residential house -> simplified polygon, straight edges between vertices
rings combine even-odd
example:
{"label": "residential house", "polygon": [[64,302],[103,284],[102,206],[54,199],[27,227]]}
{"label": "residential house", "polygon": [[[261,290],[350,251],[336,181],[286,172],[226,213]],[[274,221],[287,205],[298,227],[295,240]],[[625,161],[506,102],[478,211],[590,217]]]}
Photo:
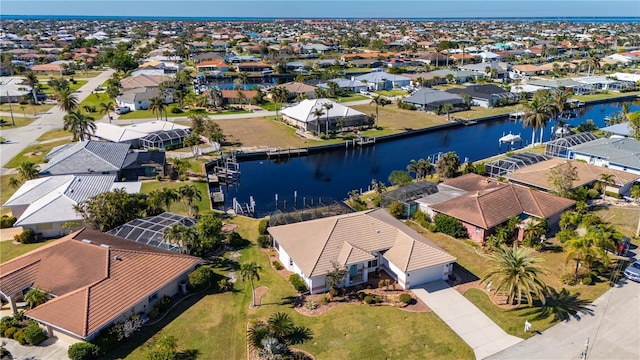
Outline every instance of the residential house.
{"label": "residential house", "polygon": [[571,159],[582,160],[588,163],[616,170],[628,172],[635,174],[640,174],[640,141],[630,138],[602,138],[570,147]]}
{"label": "residential house", "polygon": [[45,157],[48,161],[43,166],[40,172],[41,176],[68,175],[93,175],[97,174],[108,175],[117,175],[128,152],[130,146],[127,144],[88,140],[71,143],[59,146],[52,149]]}
{"label": "residential house", "polygon": [[[505,79],[507,72],[507,64],[503,64],[496,62],[487,62],[483,63],[471,64],[466,64],[460,67],[463,70],[477,72],[481,76],[485,77],[489,77],[495,74],[495,79]],[[486,71],[488,67],[489,72]]]}
{"label": "residential house", "polygon": [[460,70],[456,70],[442,69],[438,70],[427,73],[429,74],[433,74],[433,76],[437,76],[442,79],[447,79],[451,75],[455,83],[461,84],[484,77],[484,75],[479,73],[476,71]]}
{"label": "residential house", "polygon": [[286,89],[289,93],[290,97],[295,98],[300,95],[304,95],[309,99],[315,99],[315,91],[316,87],[300,82],[290,82],[277,85]]}
{"label": "residential house", "polygon": [[[20,101],[22,97],[26,95],[28,96],[31,94],[31,90],[29,86],[24,84],[25,79],[21,77],[0,77],[0,103],[16,103]],[[14,111],[18,111],[15,108]]]}
{"label": "residential house", "polygon": [[129,144],[131,149],[139,149],[143,146],[140,140],[153,133],[163,132],[175,130],[182,130],[188,135],[190,132],[190,127],[173,122],[169,122],[161,120],[147,122],[122,126],[101,122],[97,122],[95,132],[91,135],[92,139],[96,139],[118,143],[122,143]]}
{"label": "residential house", "polygon": [[196,65],[198,71],[208,75],[209,74],[221,72],[229,72],[229,65],[223,61],[217,60],[205,60],[207,61],[202,61]]}
{"label": "residential house", "polygon": [[257,61],[259,62],[245,62],[237,64],[236,67],[238,72],[260,72],[264,71],[273,70],[271,66],[271,65],[265,63],[261,61]]}
{"label": "residential house", "polygon": [[394,278],[403,289],[409,289],[425,283],[446,279],[452,271],[452,266],[456,259],[392,216],[383,209],[376,209],[279,226],[269,227],[268,231],[273,239],[273,246],[278,252],[280,261],[286,269],[301,276],[312,294],[328,291],[326,278],[328,272],[333,271],[335,266],[348,270],[342,286],[351,286],[366,283],[371,273],[382,270]]}
{"label": "residential house", "polygon": [[120,82],[121,88],[125,90],[139,88],[159,87],[163,82],[171,80],[172,78],[168,76],[164,75],[150,75],[143,74],[135,76],[130,76],[123,79]]}
{"label": "residential house", "polygon": [[[327,133],[327,129],[334,130],[340,127],[343,128],[357,127],[369,124],[369,116],[353,109],[327,99],[313,99],[315,100],[305,99],[297,105],[283,109],[281,112],[283,116],[283,121],[294,127],[307,131],[314,131],[317,133]],[[316,109],[320,109],[324,115],[318,117],[313,114]],[[333,107],[328,110],[324,107],[324,103],[330,103]],[[327,110],[328,112],[328,120],[327,117]]]}
{"label": "residential house", "polygon": [[250,103],[253,98],[257,95],[258,91],[256,90],[221,90],[222,98],[222,105],[231,104],[245,104]]}
{"label": "residential house", "polygon": [[367,87],[372,90],[388,90],[410,86],[411,82],[411,79],[405,76],[392,74],[380,71],[375,71],[355,77],[355,79],[367,84]]}
{"label": "residential house", "polygon": [[84,229],[0,265],[0,295],[10,303],[12,310],[16,312],[18,303],[29,289],[36,287],[47,293],[50,298],[47,302],[25,312],[26,317],[36,320],[46,328],[49,335],[70,340],[91,340],[112,324],[123,323],[135,315],[143,315],[151,311],[161,298],[178,294],[188,279],[188,274],[200,263],[201,259],[142,244],[91,230]]}
{"label": "residential house", "polygon": [[464,98],[459,95],[431,88],[420,88],[411,95],[403,99],[404,102],[415,106],[426,111],[440,111],[445,104],[451,104],[454,108],[454,110],[461,110],[466,108],[466,104]]}
{"label": "residential house", "polygon": [[66,231],[61,227],[68,222],[74,222],[83,223],[83,218],[73,209],[76,205],[96,195],[118,188],[124,188],[128,192],[134,193],[140,191],[141,183],[115,183],[116,175],[59,175],[26,181],[3,205],[10,208],[12,213],[17,219],[15,227],[21,226],[32,230],[44,238],[62,236]]}
{"label": "residential house", "polygon": [[173,96],[168,92],[163,96],[158,87],[142,87],[140,88],[135,88],[123,91],[121,95],[116,98],[116,102],[119,107],[127,107],[132,111],[149,109],[152,99],[156,97],[161,97],[167,105],[168,104],[173,103]]}
{"label": "residential house", "polygon": [[197,63],[199,63],[205,61],[224,61],[224,57],[218,53],[216,52],[200,52],[202,53],[192,54],[191,59]]}
{"label": "residential house", "polygon": [[318,88],[319,87],[327,90],[331,88],[328,82],[333,82],[337,84],[338,88],[343,91],[351,93],[356,93],[367,90],[368,84],[364,82],[358,80],[352,77],[351,79],[337,78],[329,80],[325,83],[318,84]]}
{"label": "residential house", "polygon": [[508,92],[500,87],[492,84],[477,85],[475,84],[461,88],[456,88],[447,90],[448,93],[457,94],[462,96],[463,94],[471,97],[474,105],[486,108],[494,107],[508,104],[516,102],[521,98],[517,93]]}

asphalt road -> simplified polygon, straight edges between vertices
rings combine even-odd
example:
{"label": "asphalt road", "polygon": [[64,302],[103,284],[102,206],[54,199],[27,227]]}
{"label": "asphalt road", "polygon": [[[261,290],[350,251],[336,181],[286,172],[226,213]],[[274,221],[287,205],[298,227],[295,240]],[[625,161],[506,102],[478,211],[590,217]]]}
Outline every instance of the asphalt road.
{"label": "asphalt road", "polygon": [[[34,122],[27,126],[14,129],[2,130],[2,136],[9,142],[0,145],[0,165],[3,169],[0,169],[0,174],[5,175],[11,170],[3,168],[6,164],[28,146],[37,143],[36,139],[43,134],[50,130],[62,128],[65,113],[56,106],[46,112],[40,115]],[[109,70],[103,72],[95,78],[88,79],[88,83],[75,92],[80,102],[90,95],[92,91],[106,81],[113,74],[113,70]]]}

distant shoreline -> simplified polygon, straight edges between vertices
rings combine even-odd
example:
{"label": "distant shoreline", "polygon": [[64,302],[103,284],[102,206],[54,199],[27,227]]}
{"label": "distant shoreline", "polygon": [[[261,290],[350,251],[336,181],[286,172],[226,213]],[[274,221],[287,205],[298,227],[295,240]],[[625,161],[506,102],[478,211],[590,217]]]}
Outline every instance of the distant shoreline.
{"label": "distant shoreline", "polygon": [[407,20],[416,22],[425,21],[491,21],[550,22],[600,23],[613,23],[640,22],[640,17],[636,16],[624,17],[462,17],[404,18],[364,17],[338,17],[334,18],[318,17],[276,17],[189,17],[181,16],[177,17],[171,16],[103,16],[81,15],[21,15],[10,14],[2,16],[2,20],[91,20],[124,21],[129,20],[140,21],[242,21],[311,20],[346,20],[350,21],[361,20]]}

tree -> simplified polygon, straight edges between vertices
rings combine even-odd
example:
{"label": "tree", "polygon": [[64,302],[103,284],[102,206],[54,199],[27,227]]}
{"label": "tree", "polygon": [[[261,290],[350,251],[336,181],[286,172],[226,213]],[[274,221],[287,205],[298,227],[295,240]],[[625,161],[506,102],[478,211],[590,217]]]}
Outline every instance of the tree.
{"label": "tree", "polygon": [[24,74],[26,81],[27,84],[31,89],[32,94],[35,105],[38,105],[37,90],[38,85],[39,87],[39,81],[36,74],[30,71]]}
{"label": "tree", "polygon": [[393,170],[388,177],[388,180],[392,185],[397,186],[404,186],[410,184],[413,180],[413,179],[409,173],[405,171],[397,170]]}
{"label": "tree", "polygon": [[188,185],[184,185],[178,188],[178,193],[180,194],[180,198],[184,204],[186,209],[189,216],[193,216],[197,210],[197,208],[195,205],[196,200],[198,201],[202,200],[202,196],[200,192],[196,186],[192,184]]}
{"label": "tree", "polygon": [[278,113],[281,109],[282,107],[282,103],[288,99],[290,95],[290,92],[285,88],[281,86],[276,86],[270,90],[272,98],[276,106],[275,105],[276,117],[276,122],[278,119]]}
{"label": "tree", "polygon": [[175,170],[177,173],[179,178],[186,176],[190,167],[190,163],[188,159],[176,158],[175,158],[171,160],[172,166]]}
{"label": "tree", "polygon": [[521,305],[522,298],[523,294],[527,299],[529,306],[533,305],[532,294],[535,295],[544,303],[545,297],[544,291],[546,286],[539,276],[548,272],[538,264],[543,260],[532,256],[530,249],[520,248],[515,245],[512,248],[504,245],[489,258],[489,262],[492,266],[484,275],[481,281],[485,283],[491,282],[493,290],[495,288],[494,296],[501,292],[507,294],[507,303],[512,304],[517,300],[517,305]]}
{"label": "tree", "polygon": [[539,128],[541,130],[541,134],[540,138],[542,139],[542,133],[543,129],[546,125],[550,117],[547,104],[542,97],[538,96],[534,96],[530,103],[525,106],[525,111],[523,117],[523,125],[526,127],[530,127],[533,129],[532,138],[532,144],[535,144],[535,134]]}
{"label": "tree", "polygon": [[391,101],[380,95],[376,95],[374,96],[373,96],[371,101],[370,104],[375,104],[376,118],[376,127],[378,126],[379,120],[379,107],[381,106],[383,107],[391,103]]}
{"label": "tree", "polygon": [[[31,180],[35,179],[39,177],[39,166],[34,163],[27,161],[25,161],[19,164],[18,170],[18,174],[23,181]],[[11,182],[15,184],[20,184],[14,181]],[[14,180],[18,180],[14,178]]]}
{"label": "tree", "polygon": [[328,101],[322,104],[322,105],[325,110],[326,110],[326,127],[325,134],[327,134],[328,136],[329,130],[329,119],[330,111],[333,107],[333,103]]}
{"label": "tree", "polygon": [[348,272],[346,268],[337,263],[332,261],[332,265],[333,269],[328,271],[326,277],[326,283],[328,288],[336,290],[338,287],[344,283],[344,279]]}
{"label": "tree", "polygon": [[560,114],[570,107],[568,101],[572,93],[565,91],[557,91],[552,93],[548,106],[549,106],[549,115],[554,118],[554,130],[559,127],[559,118]]}
{"label": "tree", "polygon": [[435,225],[435,231],[443,233],[456,238],[464,238],[468,236],[466,229],[458,219],[448,215],[439,213],[434,216],[433,220]]}
{"label": "tree", "polygon": [[197,247],[196,243],[197,239],[197,235],[195,230],[191,227],[187,227],[181,224],[175,224],[170,227],[165,229],[163,233],[163,241],[167,243],[179,246],[183,253],[192,254],[195,247]]}
{"label": "tree", "polygon": [[207,119],[205,123],[205,135],[211,142],[215,142],[222,145],[226,141],[226,137],[223,132],[223,130],[220,125],[216,122],[212,120]]}
{"label": "tree", "polygon": [[222,242],[225,236],[222,230],[223,223],[220,217],[213,214],[208,214],[201,216],[196,225],[196,231],[198,238],[198,246],[197,253],[204,255],[208,252],[217,248]]}
{"label": "tree", "polygon": [[57,102],[57,106],[62,110],[68,113],[77,109],[78,103],[78,99],[75,93],[69,87],[60,89],[56,92]]}
{"label": "tree", "polygon": [[454,152],[448,152],[440,156],[440,157],[436,163],[435,168],[440,177],[445,178],[452,178],[456,173],[460,165],[460,161],[458,155]]}
{"label": "tree", "polygon": [[316,119],[315,124],[316,131],[318,136],[320,135],[320,129],[319,120],[322,115],[324,115],[324,113],[322,109],[320,108],[315,108],[312,113],[313,117],[314,115]]}
{"label": "tree", "polygon": [[200,139],[199,135],[194,132],[190,134],[183,140],[184,147],[190,147],[190,148],[195,160],[197,160],[197,156],[199,155],[199,149]]}
{"label": "tree", "polygon": [[32,309],[40,305],[45,303],[48,299],[48,294],[37,287],[32,287],[24,296],[24,300],[29,303],[30,309]]}
{"label": "tree", "polygon": [[223,98],[221,90],[217,87],[213,87],[209,89],[209,97],[211,101],[213,106],[217,109],[218,107],[222,106],[222,102]]}
{"label": "tree", "polygon": [[261,266],[260,266],[254,262],[242,264],[240,270],[240,274],[244,282],[247,278],[251,282],[252,296],[252,303],[255,308],[256,304],[255,295],[254,280],[259,281],[260,279],[259,274],[261,270]]}
{"label": "tree", "polygon": [[447,117],[447,121],[449,122],[451,121],[450,116],[450,112],[454,110],[454,108],[452,104],[451,103],[447,103],[443,105],[442,104],[441,111],[446,113]]}
{"label": "tree", "polygon": [[116,85],[109,85],[106,90],[105,92],[109,98],[113,101],[120,95],[120,90],[118,86]]}
{"label": "tree", "polygon": [[165,101],[161,97],[157,96],[150,99],[149,109],[152,113],[156,115],[156,119],[162,119],[162,116],[166,109],[166,105]]}
{"label": "tree", "polygon": [[171,208],[170,209],[171,204],[179,199],[179,195],[176,189],[167,187],[163,187],[159,190],[160,198],[161,198],[165,208],[165,211],[170,212]]}
{"label": "tree", "polygon": [[112,118],[110,113],[115,111],[115,106],[113,102],[110,101],[105,103],[100,103],[99,108],[100,106],[100,110],[99,110],[101,115],[107,115],[109,119],[110,123]]}
{"label": "tree", "polygon": [[74,140],[84,141],[85,139],[89,139],[89,134],[94,133],[96,129],[96,125],[93,118],[83,113],[79,110],[73,110],[64,116],[64,124],[63,129],[72,133]]}
{"label": "tree", "polygon": [[128,194],[124,189],[120,188],[108,192],[104,192],[75,205],[74,210],[85,220],[85,224],[89,227],[102,232],[105,232],[134,219],[144,217],[147,209],[146,195],[139,193]]}
{"label": "tree", "polygon": [[581,264],[585,264],[589,269],[593,261],[598,258],[608,259],[604,249],[596,247],[595,238],[592,234],[588,236],[580,236],[569,240],[565,242],[564,246],[566,253],[566,257],[565,262],[567,263],[571,260],[576,260],[576,265],[574,275],[576,282],[578,278],[578,272]]}
{"label": "tree", "polygon": [[[588,66],[587,75],[587,76],[592,75],[594,75],[596,70],[601,68],[600,61],[598,57],[596,52],[592,51],[593,52],[590,52],[586,60],[585,61],[586,66]],[[591,71],[593,68],[593,74]]]}
{"label": "tree", "polygon": [[637,202],[640,198],[640,185],[633,185],[630,192],[631,197]]}
{"label": "tree", "polygon": [[18,179],[14,177],[9,177],[8,181],[8,185],[13,188],[16,189],[20,187],[21,183],[22,182]]}
{"label": "tree", "polygon": [[565,197],[569,196],[573,187],[573,182],[578,179],[578,175],[576,167],[572,165],[570,161],[566,161],[566,162],[550,169],[547,174],[548,180],[554,187],[556,193],[560,196]]}
{"label": "tree", "polygon": [[612,186],[615,185],[615,177],[613,174],[603,173],[602,175],[601,173],[599,180],[596,184],[597,189],[604,195],[608,186]]}
{"label": "tree", "polygon": [[627,116],[631,130],[632,128],[631,134],[636,140],[640,140],[640,111],[635,111],[637,112],[629,113]]}
{"label": "tree", "polygon": [[178,357],[177,347],[178,349],[177,341],[177,337],[169,335],[170,336],[165,335],[157,339],[153,339],[147,346],[147,360],[174,360]]}

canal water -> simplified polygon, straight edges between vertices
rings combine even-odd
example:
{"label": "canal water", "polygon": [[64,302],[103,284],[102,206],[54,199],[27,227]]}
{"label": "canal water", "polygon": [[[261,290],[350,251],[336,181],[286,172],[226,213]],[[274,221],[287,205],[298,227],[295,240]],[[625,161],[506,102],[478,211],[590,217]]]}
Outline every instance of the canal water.
{"label": "canal water", "polygon": [[[240,163],[241,176],[239,183],[226,189],[225,206],[229,208],[234,197],[240,204],[249,203],[249,198],[254,197],[256,216],[264,216],[278,209],[285,210],[299,209],[304,205],[317,205],[319,201],[326,204],[332,201],[345,199],[350,191],[356,189],[366,190],[372,179],[388,183],[388,175],[394,170],[405,170],[408,163],[413,159],[426,158],[440,152],[455,151],[462,160],[478,161],[510,150],[510,146],[505,145],[499,146],[498,139],[509,132],[521,135],[524,147],[531,142],[532,128],[523,128],[522,123],[506,119],[440,130],[378,143],[372,146],[346,149],[342,148],[278,161],[272,160],[254,160]],[[587,107],[580,109],[576,118],[566,122],[575,126],[591,118],[598,127],[604,126],[604,117],[621,111],[622,103],[607,103]],[[549,141],[553,124],[551,121],[544,130],[544,141]],[[631,111],[640,111],[640,105],[632,102]],[[536,142],[539,142],[540,130],[536,135]]]}

